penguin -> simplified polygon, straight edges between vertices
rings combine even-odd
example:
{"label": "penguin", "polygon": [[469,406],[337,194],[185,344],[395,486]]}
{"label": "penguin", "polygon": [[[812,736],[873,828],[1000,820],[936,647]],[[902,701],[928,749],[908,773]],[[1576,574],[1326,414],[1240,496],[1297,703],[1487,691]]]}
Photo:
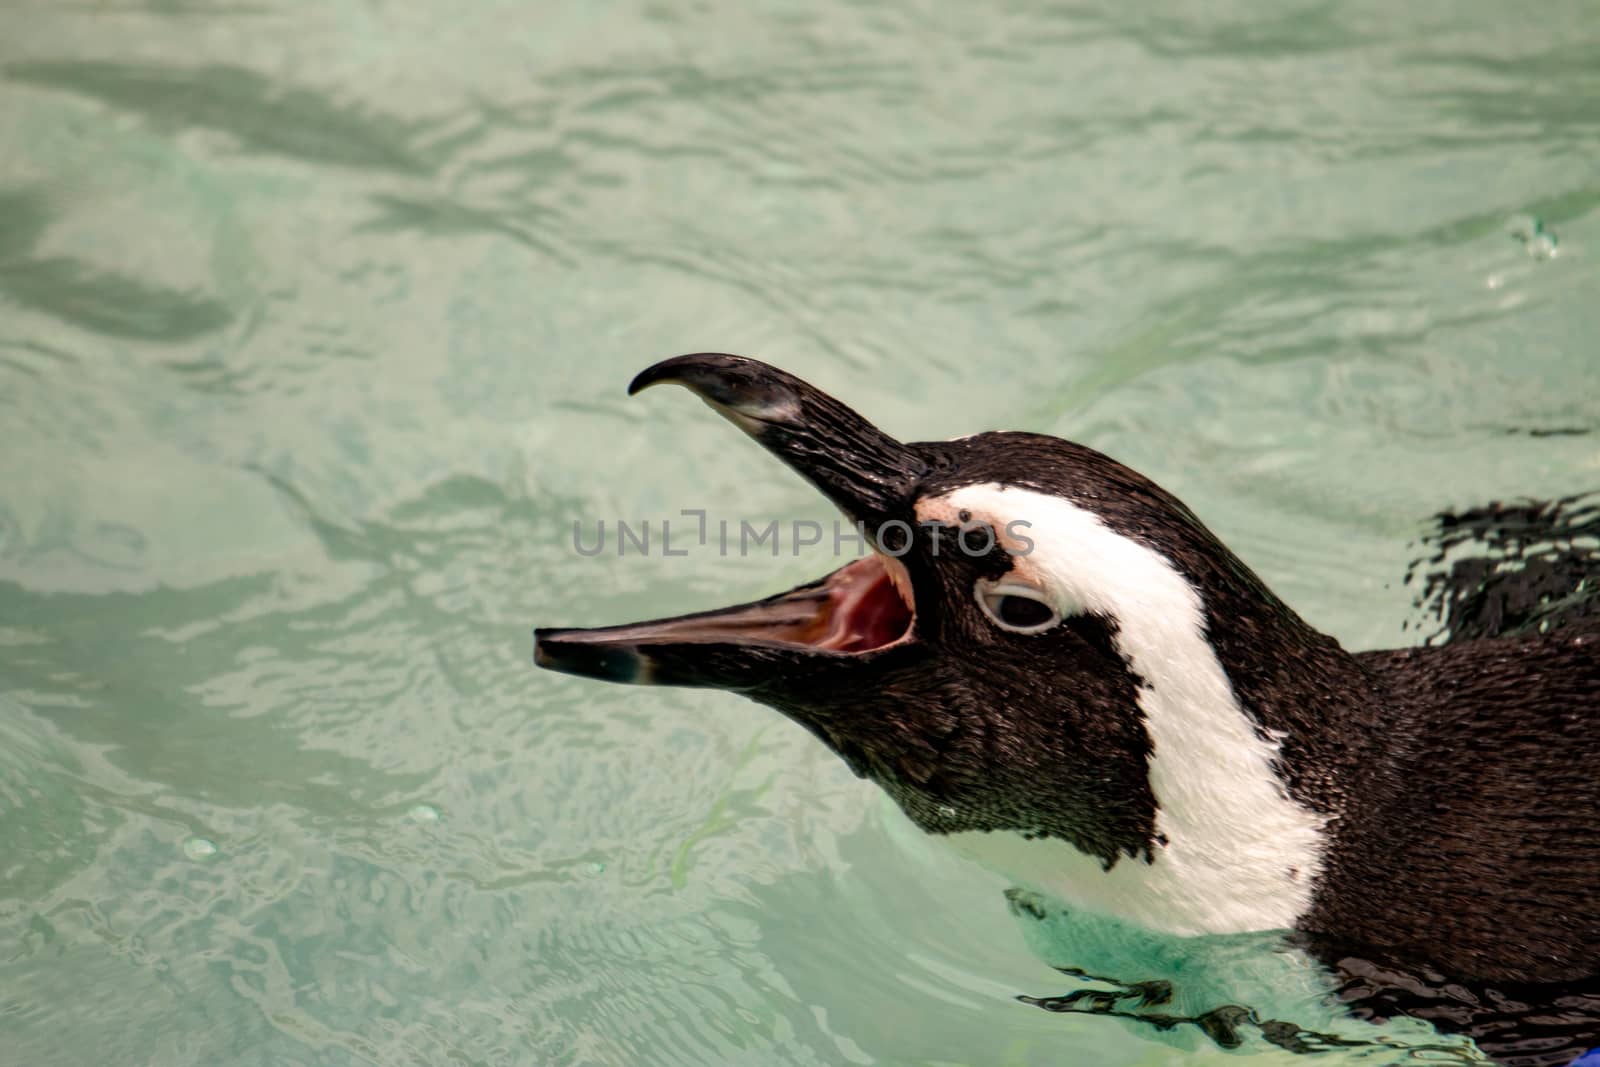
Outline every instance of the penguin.
{"label": "penguin", "polygon": [[1574,1056],[1600,1040],[1600,626],[1582,625],[1523,635],[1353,654],[1297,616],[1178,499],[1132,469],[1084,445],[1036,433],[989,432],[949,441],[901,443],[825,392],[775,367],[736,355],[700,353],[664,360],[637,375],[628,393],[670,382],[687,388],[811,483],[864,532],[870,552],[823,577],[759,601],[671,618],[592,629],[536,629],[534,661],[547,669],[616,682],[717,688],[742,694],[791,718],[889,795],[914,825],[1026,887],[1088,914],[1176,939],[1280,931],[1328,961],[1363,960],[1457,984],[1593,996],[1594,1027],[1570,1034]]}

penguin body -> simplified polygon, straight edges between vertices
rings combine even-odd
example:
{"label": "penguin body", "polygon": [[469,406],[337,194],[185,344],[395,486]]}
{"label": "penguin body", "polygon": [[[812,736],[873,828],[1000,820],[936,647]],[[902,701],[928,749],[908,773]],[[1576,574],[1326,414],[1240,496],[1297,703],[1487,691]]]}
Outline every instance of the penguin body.
{"label": "penguin body", "polygon": [[1170,936],[1199,937],[1288,930],[1328,958],[1392,959],[1467,982],[1585,984],[1600,974],[1600,629],[1590,626],[1525,636],[1353,654],[1302,621],[1176,499],[1136,472],[1087,447],[1033,433],[985,433],[952,441],[902,444],[805,382],[753,360],[705,353],[669,360],[642,373],[630,391],[663,381],[685,385],[808,479],[867,531],[874,552],[817,581],[749,605],[599,630],[538,630],[535,657],[542,666],[611,680],[735,689],[792,717],[893,798],[917,826],[1071,908]]}

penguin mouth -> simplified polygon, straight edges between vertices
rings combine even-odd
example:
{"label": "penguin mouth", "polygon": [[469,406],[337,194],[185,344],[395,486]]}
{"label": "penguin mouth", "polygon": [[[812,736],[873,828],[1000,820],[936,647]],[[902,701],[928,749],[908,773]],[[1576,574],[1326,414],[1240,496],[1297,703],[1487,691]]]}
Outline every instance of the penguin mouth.
{"label": "penguin mouth", "polygon": [[763,600],[678,617],[593,629],[540,629],[535,631],[535,662],[541,667],[587,677],[640,684],[703,685],[734,689],[751,688],[767,679],[763,664],[778,666],[789,660],[785,653],[844,658],[864,657],[914,640],[915,614],[906,568],[893,558],[874,552],[816,581]]}
{"label": "penguin mouth", "polygon": [[[903,565],[889,557],[876,553],[839,569],[816,583],[776,598],[777,604],[799,606],[801,618],[794,624],[777,626],[769,637],[774,640],[815,650],[853,654],[871,652],[909,639],[915,618],[914,605],[902,591],[910,587]],[[802,605],[815,602],[815,610],[807,611]]]}
{"label": "penguin mouth", "polygon": [[[868,657],[915,642],[916,612],[910,577],[903,563],[873,546],[875,551],[813,582],[762,600],[697,614],[596,629],[536,629],[534,661],[545,668],[618,682],[712,687],[750,691],[816,677],[807,668]],[[665,360],[640,373],[629,386],[630,394],[663,382],[683,385],[817,487],[850,518],[878,530],[890,518],[905,520],[917,482],[928,470],[927,462],[914,448],[903,445],[836,400],[794,376],[754,360],[717,353],[702,353]]]}

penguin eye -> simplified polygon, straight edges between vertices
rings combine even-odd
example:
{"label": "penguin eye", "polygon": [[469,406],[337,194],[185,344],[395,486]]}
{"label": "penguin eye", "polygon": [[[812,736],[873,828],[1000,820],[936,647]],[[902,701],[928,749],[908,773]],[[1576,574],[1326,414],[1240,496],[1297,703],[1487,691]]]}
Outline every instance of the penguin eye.
{"label": "penguin eye", "polygon": [[1061,621],[1058,611],[1044,599],[1039,591],[1019,584],[1007,583],[991,587],[981,582],[976,591],[979,604],[985,614],[1002,629],[1015,633],[1034,634],[1053,628]]}

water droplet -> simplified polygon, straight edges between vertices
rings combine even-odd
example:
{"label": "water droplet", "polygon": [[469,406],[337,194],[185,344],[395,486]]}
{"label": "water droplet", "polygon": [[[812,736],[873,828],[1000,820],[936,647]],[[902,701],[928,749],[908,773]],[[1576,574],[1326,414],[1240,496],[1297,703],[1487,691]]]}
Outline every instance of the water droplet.
{"label": "water droplet", "polygon": [[957,814],[957,810],[954,806],[946,804],[941,804],[938,809],[940,814],[947,818],[954,818]]}
{"label": "water droplet", "polygon": [[410,820],[419,824],[430,824],[437,823],[441,818],[441,813],[439,809],[431,804],[419,803],[408,810],[407,816]]}
{"label": "water droplet", "polygon": [[588,864],[588,869],[591,874],[596,875],[604,873],[606,869],[606,864],[602,862],[596,861]]}
{"label": "water droplet", "polygon": [[217,846],[211,841],[202,837],[192,837],[185,840],[182,845],[183,852],[188,858],[198,861],[207,859],[215,855],[218,851]]}
{"label": "water droplet", "polygon": [[1524,248],[1533,259],[1543,260],[1554,258],[1558,253],[1558,240],[1555,234],[1546,228],[1541,218],[1531,215],[1522,215],[1512,218],[1508,227],[1511,236],[1523,244]]}

